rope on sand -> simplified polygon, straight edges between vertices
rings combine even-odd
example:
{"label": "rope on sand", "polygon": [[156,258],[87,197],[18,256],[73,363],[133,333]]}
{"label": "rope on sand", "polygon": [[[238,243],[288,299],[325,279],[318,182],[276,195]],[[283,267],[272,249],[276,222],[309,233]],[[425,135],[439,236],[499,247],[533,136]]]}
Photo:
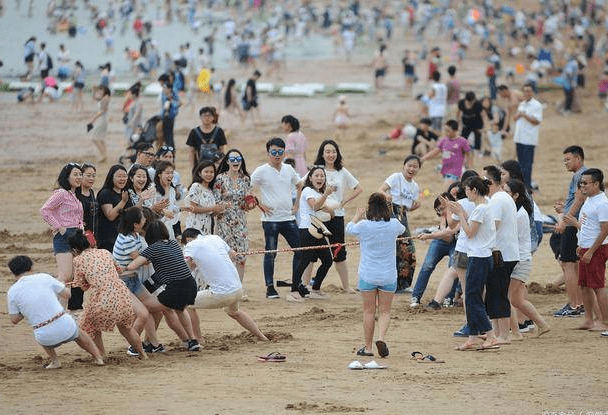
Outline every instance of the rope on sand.
{"label": "rope on sand", "polygon": [[[302,251],[331,248],[339,248],[334,252],[334,256],[338,252],[345,246],[355,246],[361,243],[357,241],[355,242],[338,243],[323,245],[302,247],[290,248],[284,248],[272,250],[265,250],[263,249],[244,252],[238,252],[237,255],[250,255],[263,254],[270,253],[270,254],[286,252],[293,252]],[[401,237],[396,239],[398,241],[403,241],[410,240],[414,237]]]}

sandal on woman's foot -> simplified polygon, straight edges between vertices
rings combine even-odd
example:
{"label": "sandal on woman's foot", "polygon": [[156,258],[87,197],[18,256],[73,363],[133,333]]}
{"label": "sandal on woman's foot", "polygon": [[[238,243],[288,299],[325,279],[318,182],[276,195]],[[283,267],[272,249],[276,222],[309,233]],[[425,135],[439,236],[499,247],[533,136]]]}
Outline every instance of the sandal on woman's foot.
{"label": "sandal on woman's foot", "polygon": [[356,352],[357,355],[362,356],[373,356],[375,355],[371,352],[367,352],[365,346],[364,346]]}
{"label": "sandal on woman's foot", "polygon": [[466,342],[462,344],[455,347],[455,350],[460,351],[473,351],[478,350],[479,346],[478,345],[473,343],[468,343]]}

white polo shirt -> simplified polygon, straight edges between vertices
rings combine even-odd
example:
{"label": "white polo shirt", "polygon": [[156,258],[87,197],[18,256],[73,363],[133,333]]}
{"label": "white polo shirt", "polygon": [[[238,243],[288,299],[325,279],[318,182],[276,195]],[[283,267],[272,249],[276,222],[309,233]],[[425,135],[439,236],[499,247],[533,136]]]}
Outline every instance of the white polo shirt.
{"label": "white polo shirt", "polygon": [[525,114],[539,121],[539,124],[535,125],[532,124],[522,116],[515,122],[514,142],[521,144],[534,146],[538,145],[539,138],[540,122],[542,121],[543,111],[542,104],[532,97],[529,101],[522,101],[518,107],[518,112]]}
{"label": "white polo shirt", "polygon": [[[608,199],[603,191],[597,194],[597,195],[587,198],[580,210],[579,222],[581,223],[581,227],[578,233],[578,245],[582,248],[590,248],[593,244],[601,231],[601,222],[605,222],[608,221]],[[606,239],[602,244],[603,245],[607,243]]]}
{"label": "white polo shirt", "polygon": [[260,202],[273,210],[268,214],[262,213],[261,220],[264,222],[281,222],[295,220],[295,216],[291,212],[293,204],[291,194],[298,181],[298,176],[295,170],[289,165],[282,163],[280,167],[280,171],[266,163],[256,168],[251,177],[251,186],[259,189]]}

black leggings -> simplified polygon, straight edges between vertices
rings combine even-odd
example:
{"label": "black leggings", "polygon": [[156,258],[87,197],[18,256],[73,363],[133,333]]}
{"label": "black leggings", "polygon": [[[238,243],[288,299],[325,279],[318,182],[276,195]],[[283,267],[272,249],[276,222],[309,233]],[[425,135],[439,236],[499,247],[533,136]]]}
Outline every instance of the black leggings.
{"label": "black leggings", "polygon": [[463,126],[461,134],[462,136],[463,137],[468,140],[469,135],[470,135],[472,131],[474,134],[474,142],[473,149],[478,150],[482,149],[481,148],[481,130],[479,129],[474,129],[468,126],[464,125]]}
{"label": "black leggings", "polygon": [[83,298],[84,294],[83,290],[79,287],[71,287],[71,296],[68,301],[68,310],[79,310],[83,309]]}
{"label": "black leggings", "polygon": [[[292,280],[292,286],[291,291],[297,291],[301,283],[302,275],[309,264],[317,259],[321,259],[321,265],[317,271],[312,288],[314,290],[319,290],[322,282],[326,276],[333,262],[331,253],[329,248],[322,248],[324,249],[305,250],[300,252],[301,255],[297,265],[295,273]],[[300,247],[326,245],[327,243],[326,238],[317,239],[312,236],[307,229],[300,229]]]}

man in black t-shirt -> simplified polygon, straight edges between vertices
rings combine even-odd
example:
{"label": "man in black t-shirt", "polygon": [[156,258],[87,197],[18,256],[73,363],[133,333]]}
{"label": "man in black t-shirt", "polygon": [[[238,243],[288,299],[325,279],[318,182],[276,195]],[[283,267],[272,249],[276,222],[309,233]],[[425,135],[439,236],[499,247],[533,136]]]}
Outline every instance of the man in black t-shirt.
{"label": "man in black t-shirt", "polygon": [[431,129],[432,121],[430,118],[421,118],[419,127],[414,137],[412,147],[411,153],[419,156],[420,157],[424,156],[427,152],[433,148],[437,141],[438,137]]}
{"label": "man in black t-shirt", "polygon": [[223,156],[227,142],[223,129],[217,125],[217,113],[215,107],[202,107],[199,113],[201,121],[201,125],[194,128],[189,133],[186,143],[188,145],[191,167],[193,168],[201,161],[207,159],[215,162]]}

